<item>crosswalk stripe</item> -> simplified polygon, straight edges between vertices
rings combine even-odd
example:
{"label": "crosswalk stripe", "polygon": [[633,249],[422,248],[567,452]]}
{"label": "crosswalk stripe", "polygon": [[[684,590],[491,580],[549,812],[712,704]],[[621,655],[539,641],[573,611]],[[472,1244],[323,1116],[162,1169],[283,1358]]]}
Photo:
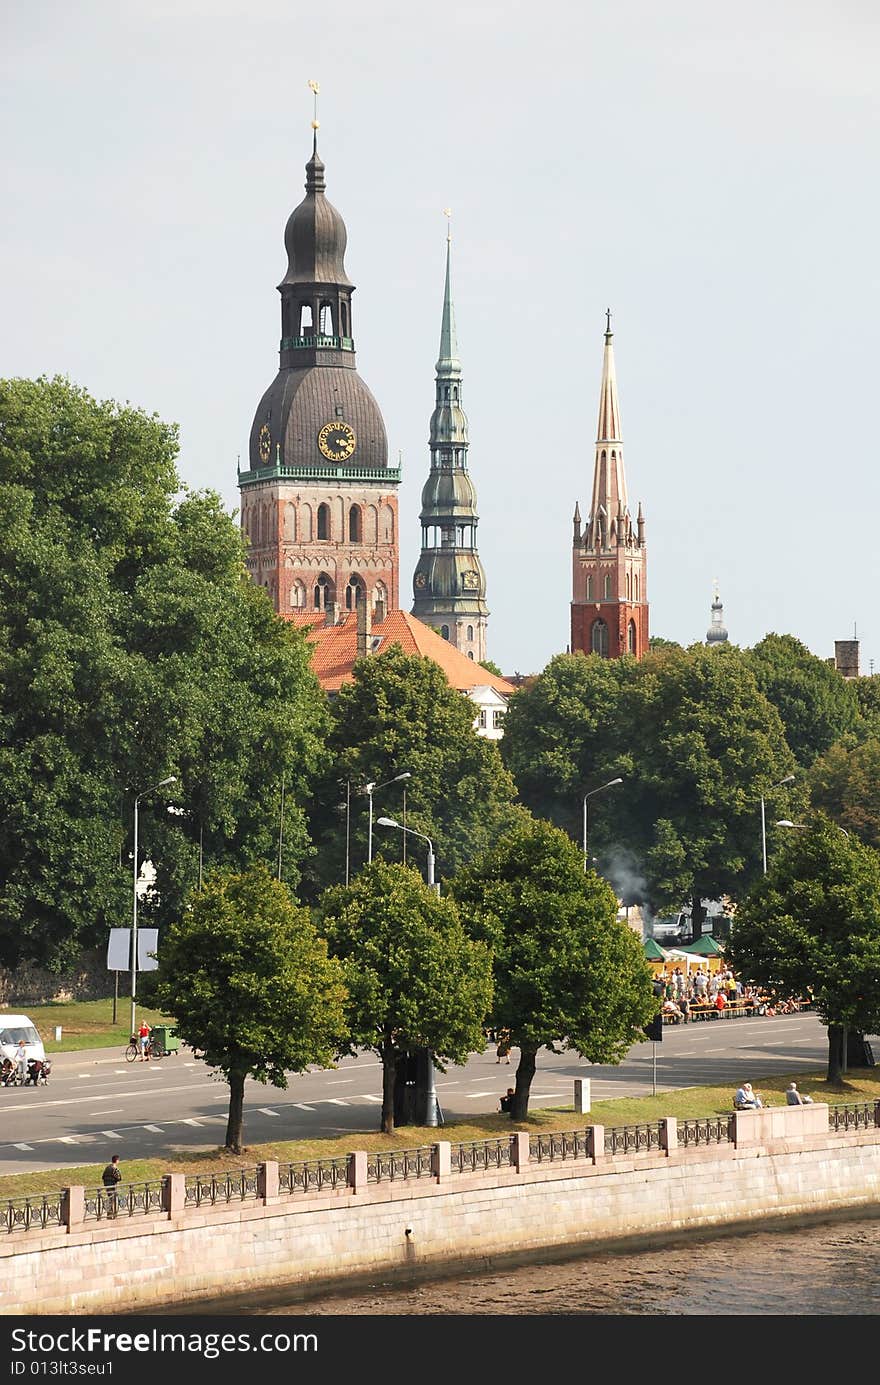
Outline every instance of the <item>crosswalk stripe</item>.
{"label": "crosswalk stripe", "polygon": [[337,1098],[328,1098],[326,1099],[321,1099],[317,1104],[334,1104],[342,1106],[347,1106],[350,1104],[348,1100]]}
{"label": "crosswalk stripe", "polygon": [[301,1102],[296,1102],[292,1104],[302,1110],[308,1111],[310,1112],[314,1110],[314,1106]]}
{"label": "crosswalk stripe", "polygon": [[119,1133],[113,1130],[103,1130],[101,1133],[105,1136],[112,1139],[119,1139],[123,1138]]}
{"label": "crosswalk stripe", "polygon": [[269,1116],[278,1117],[279,1113],[275,1111],[270,1108],[257,1108],[260,1112]]}
{"label": "crosswalk stripe", "polygon": [[25,1143],[16,1143],[13,1147],[22,1151],[33,1151],[33,1146]]}
{"label": "crosswalk stripe", "polygon": [[203,1121],[193,1118],[185,1118],[180,1122],[188,1125],[198,1127],[202,1125]]}
{"label": "crosswalk stripe", "polygon": [[149,1124],[142,1127],[145,1129],[154,1133],[164,1133],[164,1129],[156,1125]]}

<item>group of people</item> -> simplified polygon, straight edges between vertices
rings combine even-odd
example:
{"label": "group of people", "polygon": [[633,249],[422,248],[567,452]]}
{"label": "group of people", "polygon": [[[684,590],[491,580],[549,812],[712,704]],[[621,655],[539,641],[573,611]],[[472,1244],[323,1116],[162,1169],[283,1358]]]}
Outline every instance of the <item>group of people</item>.
{"label": "group of people", "polygon": [[18,1042],[13,1058],[5,1057],[0,1065],[0,1086],[47,1084],[52,1062],[47,1058],[41,1059],[29,1058],[25,1041],[21,1038]]}
{"label": "group of people", "polygon": [[731,1006],[739,1006],[754,1014],[769,1016],[797,1012],[799,1002],[794,998],[781,1001],[773,1001],[752,986],[744,985],[729,968],[711,972],[701,964],[693,974],[687,974],[677,965],[671,973],[664,970],[657,974],[655,981],[663,996],[662,1013],[674,1021],[688,1021],[695,1006],[704,1012],[707,1007],[721,1013]]}
{"label": "group of people", "polygon": [[[744,1081],[736,1091],[734,1097],[734,1106],[736,1110],[743,1110],[764,1109],[764,1102],[760,1095],[754,1091],[750,1082]],[[798,1105],[813,1104],[812,1097],[799,1091],[796,1082],[791,1081],[785,1092],[787,1105]]]}

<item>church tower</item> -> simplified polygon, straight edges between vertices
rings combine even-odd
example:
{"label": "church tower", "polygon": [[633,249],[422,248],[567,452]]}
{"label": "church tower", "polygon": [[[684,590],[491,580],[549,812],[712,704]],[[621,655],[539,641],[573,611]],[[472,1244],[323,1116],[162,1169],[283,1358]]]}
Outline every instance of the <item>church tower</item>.
{"label": "church tower", "polygon": [[591,508],[583,534],[579,505],[574,506],[573,577],[571,613],[571,652],[596,653],[604,657],[619,657],[628,653],[640,659],[648,650],[648,603],[647,599],[645,525],[641,504],[634,525],[628,506],[616,378],[609,310],[607,316]]}
{"label": "church tower", "polygon": [[711,608],[711,624],[706,635],[706,641],[711,647],[728,642],[728,632],[724,623],[723,604],[720,598],[717,580],[714,584],[714,593]]}
{"label": "church tower", "polygon": [[325,196],[325,167],[317,152],[317,119],[311,157],[306,166],[306,196],[288,218],[285,234],[288,268],[278,288],[281,298],[280,369],[257,407],[250,434],[248,470],[239,472],[242,527],[249,541],[247,564],[253,580],[267,589],[280,616],[302,621],[316,613],[330,625],[363,599],[378,618],[398,606],[398,468],[388,466],[386,432],[378,404],[356,371],[351,301],[354,288],[343,267],[347,235],[342,217]]}
{"label": "church tower", "polygon": [[436,364],[435,405],[430,424],[430,473],[422,493],[422,547],[414,575],[412,615],[431,626],[468,658],[480,664],[487,655],[486,632],[488,613],[485,574],[477,552],[476,533],[477,527],[476,492],[468,472],[468,422],[461,405],[461,364],[459,360],[451,288],[451,237],[448,233],[445,284],[439,356]]}

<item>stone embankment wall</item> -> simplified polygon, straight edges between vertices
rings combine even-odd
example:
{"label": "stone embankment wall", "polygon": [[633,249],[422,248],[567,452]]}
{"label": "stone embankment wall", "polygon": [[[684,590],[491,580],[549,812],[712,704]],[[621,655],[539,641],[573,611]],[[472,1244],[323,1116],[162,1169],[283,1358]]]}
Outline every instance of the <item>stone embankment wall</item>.
{"label": "stone embankment wall", "polygon": [[83,1221],[83,1189],[68,1194],[67,1228],[8,1234],[0,1247],[0,1313],[53,1314],[127,1312],[185,1302],[197,1313],[200,1299],[280,1289],[304,1293],[375,1278],[407,1280],[542,1256],[668,1239],[678,1233],[766,1225],[774,1218],[813,1216],[876,1204],[880,1198],[880,1128],[829,1132],[827,1106],[736,1113],[732,1143],[679,1148],[675,1120],[662,1122],[662,1150],[611,1159],[605,1156],[602,1127],[593,1127],[585,1158],[530,1161],[528,1135],[511,1135],[511,1166],[474,1174],[451,1173],[449,1143],[435,1144],[430,1176],[377,1184],[367,1183],[367,1155],[351,1154],[349,1186],[300,1196],[278,1196],[278,1164],[262,1165],[257,1200],[219,1206],[184,1207],[184,1177],[176,1174],[165,1179],[166,1210],[153,1219],[123,1218],[97,1224]]}
{"label": "stone embankment wall", "polygon": [[109,975],[106,963],[106,951],[89,951],[83,953],[75,966],[61,973],[52,973],[31,963],[24,963],[12,970],[0,967],[0,1009],[12,1013],[26,1012],[29,1006],[54,1002],[102,999],[107,996]]}

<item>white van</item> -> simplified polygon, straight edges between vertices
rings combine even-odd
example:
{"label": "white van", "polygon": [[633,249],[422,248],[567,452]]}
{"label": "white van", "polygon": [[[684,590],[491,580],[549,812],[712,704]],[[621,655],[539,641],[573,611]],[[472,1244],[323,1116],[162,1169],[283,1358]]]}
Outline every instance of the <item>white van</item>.
{"label": "white van", "polygon": [[0,1014],[0,1061],[7,1057],[15,1063],[19,1040],[24,1038],[28,1059],[37,1059],[41,1061],[45,1059],[44,1045],[32,1021],[25,1015],[17,1014]]}

